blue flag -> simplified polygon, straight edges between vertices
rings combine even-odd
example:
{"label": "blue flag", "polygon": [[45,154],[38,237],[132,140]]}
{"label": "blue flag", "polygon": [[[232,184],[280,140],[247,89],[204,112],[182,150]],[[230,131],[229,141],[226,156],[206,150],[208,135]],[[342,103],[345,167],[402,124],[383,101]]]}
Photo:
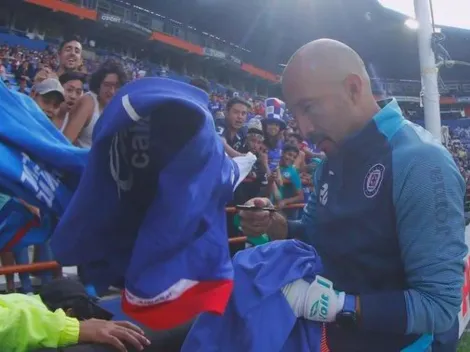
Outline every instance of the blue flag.
{"label": "blue flag", "polygon": [[159,78],[144,78],[128,84],[121,89],[106,108],[95,127],[93,141],[87,165],[74,198],[61,220],[51,240],[52,249],[58,261],[63,265],[81,265],[83,279],[101,289],[125,280],[123,299],[123,311],[136,320],[155,329],[164,329],[179,325],[204,311],[222,313],[231,293],[233,275],[227,240],[225,205],[232,197],[234,188],[250,170],[255,158],[251,155],[237,163],[226,156],[220,139],[215,133],[206,93],[185,83]]}
{"label": "blue flag", "polygon": [[21,199],[41,210],[41,219],[36,218],[23,204],[10,197],[0,212],[0,250],[17,250],[28,245],[44,243],[52,232],[56,217],[62,214],[73,196],[73,192],[78,185],[80,176],[85,166],[88,151],[74,147],[57,129],[32,99],[25,95],[9,89],[0,81],[0,114],[2,122],[0,126],[0,193]]}
{"label": "blue flag", "polygon": [[86,164],[88,151],[73,146],[57,129],[31,98],[23,94],[8,89],[4,84],[0,82],[0,114],[2,121],[0,125],[0,192],[21,199],[45,212],[60,216],[64,211],[71,199],[74,190],[77,186],[82,172]]}
{"label": "blue flag", "polygon": [[237,253],[233,261],[234,271],[234,290],[225,313],[221,317],[206,313],[198,317],[184,343],[182,352],[198,352],[213,351],[236,352],[240,351],[253,352],[284,352],[301,351],[316,352],[320,351],[321,339],[321,324],[303,319],[297,319],[281,291],[282,287],[291,282],[301,278],[311,282],[322,269],[322,264],[316,252],[311,246],[296,240],[276,241],[260,246],[250,248]]}

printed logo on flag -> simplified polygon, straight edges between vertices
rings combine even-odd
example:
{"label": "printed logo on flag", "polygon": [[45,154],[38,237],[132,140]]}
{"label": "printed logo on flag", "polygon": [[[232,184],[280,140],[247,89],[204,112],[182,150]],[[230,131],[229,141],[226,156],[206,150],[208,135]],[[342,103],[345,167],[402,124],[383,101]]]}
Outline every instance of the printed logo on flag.
{"label": "printed logo on flag", "polygon": [[372,198],[376,196],[380,188],[384,176],[385,166],[382,164],[376,164],[371,167],[366,175],[364,182],[363,188],[364,194],[367,198]]}
{"label": "printed logo on flag", "polygon": [[29,189],[33,190],[37,199],[45,203],[51,209],[55,199],[56,190],[59,186],[59,181],[50,173],[42,169],[24,153],[22,153],[22,163],[23,167],[21,177],[21,183]]}

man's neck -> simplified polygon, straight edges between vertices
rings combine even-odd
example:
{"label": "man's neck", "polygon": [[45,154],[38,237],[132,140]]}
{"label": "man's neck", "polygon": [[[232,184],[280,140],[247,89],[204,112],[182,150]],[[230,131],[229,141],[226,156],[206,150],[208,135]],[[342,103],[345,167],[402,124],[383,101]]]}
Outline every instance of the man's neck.
{"label": "man's neck", "polygon": [[77,69],[68,69],[62,66],[60,66],[57,71],[56,73],[58,77],[59,76],[65,73],[71,72],[75,72],[79,70]]}
{"label": "man's neck", "polygon": [[66,72],[65,68],[61,67],[60,66],[57,70],[56,74],[58,75],[56,76],[60,76],[59,77]]}
{"label": "man's neck", "polygon": [[376,115],[381,109],[378,104],[374,101],[372,103],[365,107],[360,117],[356,118],[351,124],[349,127],[349,130],[345,138],[352,136],[362,130]]}

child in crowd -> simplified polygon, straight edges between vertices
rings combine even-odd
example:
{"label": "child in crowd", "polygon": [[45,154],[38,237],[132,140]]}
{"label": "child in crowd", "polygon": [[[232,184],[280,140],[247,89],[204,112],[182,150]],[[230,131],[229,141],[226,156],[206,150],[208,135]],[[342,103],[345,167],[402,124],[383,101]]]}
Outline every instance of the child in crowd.
{"label": "child in crowd", "polygon": [[[281,159],[279,163],[279,167],[270,174],[270,184],[272,192],[272,196],[278,208],[283,209],[288,205],[303,202],[304,197],[302,189],[301,179],[298,170],[294,167],[294,163],[299,154],[298,146],[287,144],[283,147]],[[286,215],[289,219],[297,219],[297,209],[290,209],[284,211]]]}

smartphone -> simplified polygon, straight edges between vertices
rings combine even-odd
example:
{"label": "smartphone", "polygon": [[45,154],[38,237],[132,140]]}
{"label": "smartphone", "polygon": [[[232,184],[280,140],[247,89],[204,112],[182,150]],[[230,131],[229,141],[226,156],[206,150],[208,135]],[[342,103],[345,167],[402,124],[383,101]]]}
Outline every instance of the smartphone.
{"label": "smartphone", "polygon": [[277,210],[273,207],[259,207],[252,205],[236,205],[236,209],[238,210],[251,211],[263,211],[276,212]]}

